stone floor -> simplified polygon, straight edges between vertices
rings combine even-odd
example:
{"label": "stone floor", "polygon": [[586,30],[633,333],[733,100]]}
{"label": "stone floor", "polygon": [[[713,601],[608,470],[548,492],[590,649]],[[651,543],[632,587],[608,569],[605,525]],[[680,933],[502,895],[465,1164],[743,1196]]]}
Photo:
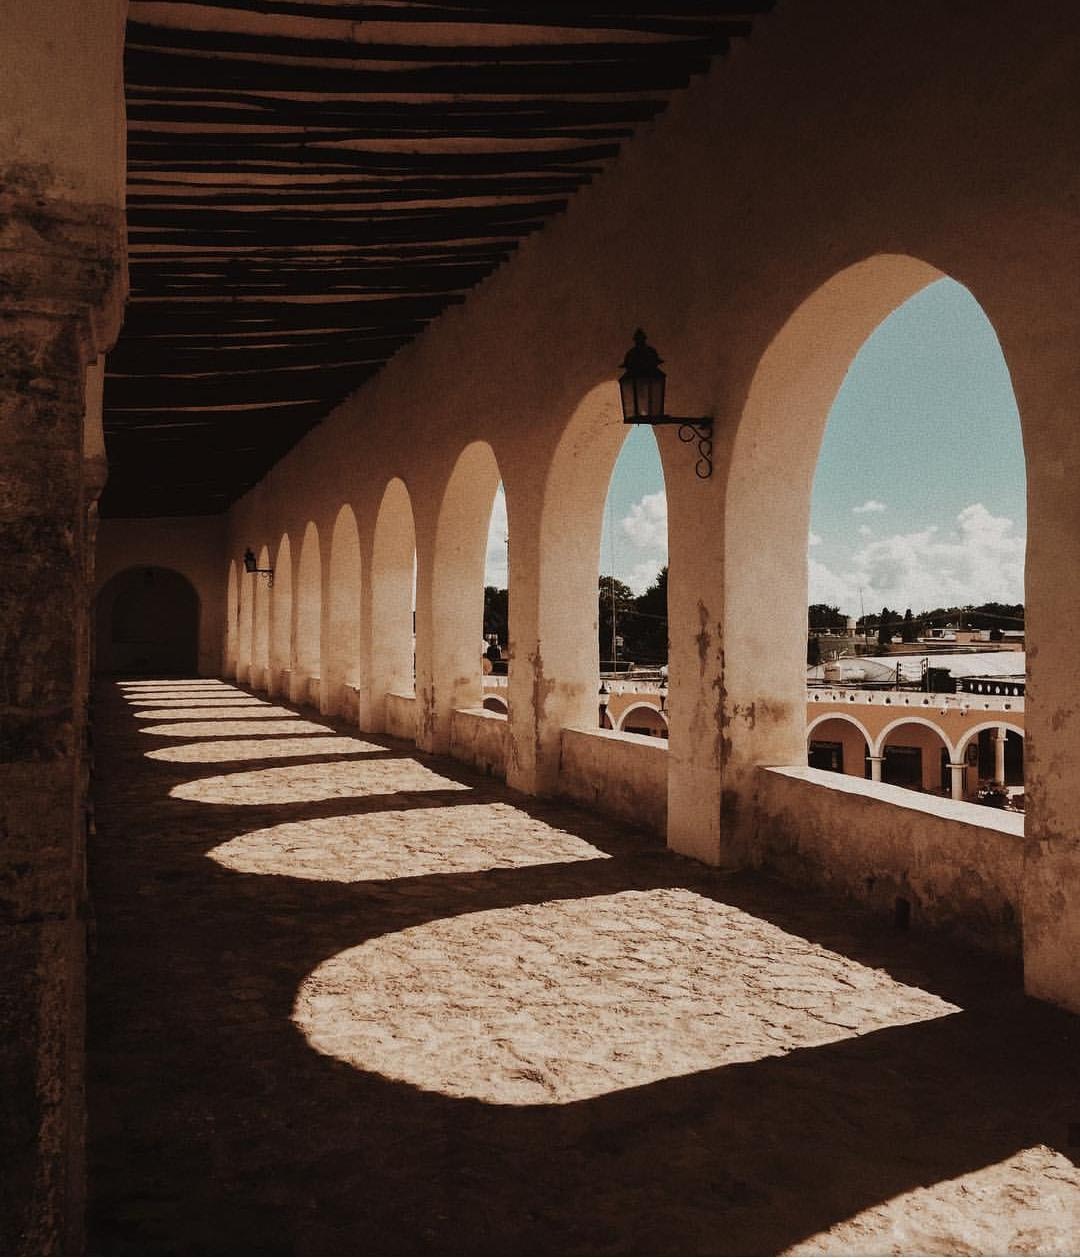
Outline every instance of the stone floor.
{"label": "stone floor", "polygon": [[215,682],[166,679],[104,687],[97,696],[89,1082],[92,1254],[472,1254],[1073,1253],[1080,1247],[1080,1021],[1024,999],[1009,968],[755,877],[726,877],[666,852],[652,840],[570,807],[521,797],[460,767]]}

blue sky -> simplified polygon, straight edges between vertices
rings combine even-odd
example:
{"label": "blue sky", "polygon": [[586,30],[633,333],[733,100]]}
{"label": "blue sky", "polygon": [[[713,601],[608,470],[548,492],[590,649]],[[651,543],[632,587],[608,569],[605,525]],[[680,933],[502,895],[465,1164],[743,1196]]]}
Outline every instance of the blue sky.
{"label": "blue sky", "polygon": [[[809,543],[810,601],[834,603],[847,613],[859,613],[860,593],[867,611],[911,608],[916,612],[935,605],[1022,601],[1026,508],[1025,470],[1017,410],[1007,368],[991,324],[969,291],[945,278],[911,298],[873,331],[854,360],[830,412],[814,484]],[[600,567],[641,592],[666,560],[666,504],[660,460],[650,428],[634,427],[613,472],[605,514]],[[497,501],[489,549],[489,582],[503,583],[498,557],[505,534],[505,507]]]}

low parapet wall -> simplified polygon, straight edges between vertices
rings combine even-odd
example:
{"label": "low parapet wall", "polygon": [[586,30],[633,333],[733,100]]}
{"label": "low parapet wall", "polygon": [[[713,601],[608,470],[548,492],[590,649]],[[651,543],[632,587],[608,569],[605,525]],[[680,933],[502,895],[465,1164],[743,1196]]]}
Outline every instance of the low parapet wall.
{"label": "low parapet wall", "polygon": [[456,759],[472,766],[492,776],[505,780],[507,725],[506,715],[481,708],[455,709],[452,718],[450,748],[450,754]]}
{"label": "low parapet wall", "polygon": [[415,695],[411,693],[387,692],[385,698],[385,732],[393,737],[414,741],[416,736]]}
{"label": "low parapet wall", "polygon": [[830,891],[855,898],[903,919],[945,929],[979,946],[1009,956],[1020,956],[1022,884],[1026,845],[1023,816],[802,766],[760,769],[756,810],[759,861],[793,884],[813,883]]}
{"label": "low parapet wall", "polygon": [[567,728],[562,731],[559,793],[581,803],[662,836],[666,836],[668,745],[661,739],[609,730]]}

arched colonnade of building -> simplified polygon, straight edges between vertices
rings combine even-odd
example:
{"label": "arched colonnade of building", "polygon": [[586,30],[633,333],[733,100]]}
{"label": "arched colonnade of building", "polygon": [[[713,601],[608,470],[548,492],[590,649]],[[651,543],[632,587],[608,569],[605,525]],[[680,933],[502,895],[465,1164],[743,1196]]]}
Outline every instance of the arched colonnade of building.
{"label": "arched colonnade of building", "polygon": [[[767,864],[862,895],[869,874],[834,842],[854,824],[849,800],[805,769],[805,621],[810,490],[827,414],[854,356],[872,330],[905,300],[942,275],[964,284],[985,310],[1000,340],[1021,415],[1028,476],[1026,819],[1021,886],[1000,894],[1022,929],[1028,990],[1080,1008],[1080,837],[1080,690],[1072,640],[1080,519],[1074,487],[1080,456],[1073,401],[1080,392],[1080,291],[1062,282],[1062,260],[1080,250],[1077,224],[1046,211],[1077,183],[1065,135],[1074,119],[1052,70],[1060,25],[1047,8],[1025,22],[1025,107],[998,90],[973,91],[971,78],[1012,82],[1017,47],[1008,4],[936,22],[935,8],[889,7],[869,21],[860,5],[835,11],[824,24],[808,9],[785,10],[718,72],[695,83],[628,147],[610,172],[488,279],[313,430],[228,510],[217,584],[223,590],[246,548],[277,556],[288,538],[291,634],[286,661],[283,626],[269,630],[271,686],[288,670],[290,694],[348,714],[366,729],[386,728],[389,696],[408,689],[412,641],[405,612],[407,513],[416,547],[415,693],[409,725],[422,749],[449,750],[455,711],[481,705],[478,646],[484,527],[498,477],[505,487],[511,544],[508,716],[501,733],[507,782],[528,793],[557,791],[564,728],[596,728],[596,580],[604,490],[624,434],[614,379],[634,327],[641,324],[664,357],[672,413],[715,416],[712,478],[697,478],[694,454],[670,427],[656,430],[667,490],[670,629],[666,837],[675,850],[724,866]],[[923,886],[909,889],[918,910],[933,913],[960,858],[945,830]],[[258,600],[238,573],[236,648],[226,671],[251,671]],[[917,99],[882,80],[882,66],[900,66],[926,86]],[[815,117],[813,145],[795,127],[773,128],[773,118]],[[398,557],[379,519],[396,496]],[[353,559],[334,558],[335,532]]]}

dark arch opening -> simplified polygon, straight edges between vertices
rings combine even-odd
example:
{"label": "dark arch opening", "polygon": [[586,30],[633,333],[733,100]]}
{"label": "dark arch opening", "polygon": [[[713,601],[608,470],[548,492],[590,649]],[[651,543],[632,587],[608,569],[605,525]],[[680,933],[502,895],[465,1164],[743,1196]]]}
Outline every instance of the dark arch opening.
{"label": "dark arch opening", "polygon": [[96,599],[96,661],[98,674],[194,674],[197,670],[198,653],[199,597],[187,578],[174,570],[150,566],[129,569],[115,575],[103,586]]}

